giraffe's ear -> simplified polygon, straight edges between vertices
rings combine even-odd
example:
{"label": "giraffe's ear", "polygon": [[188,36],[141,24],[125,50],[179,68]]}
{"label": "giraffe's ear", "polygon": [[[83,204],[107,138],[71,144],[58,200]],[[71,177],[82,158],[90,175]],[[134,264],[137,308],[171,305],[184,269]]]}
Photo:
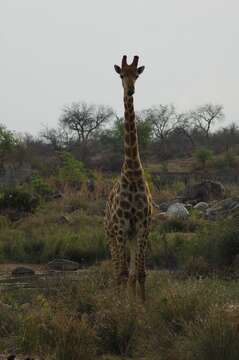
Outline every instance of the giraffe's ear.
{"label": "giraffe's ear", "polygon": [[143,71],[144,71],[145,67],[146,66],[142,66],[138,68],[137,67],[137,72],[139,76]]}
{"label": "giraffe's ear", "polygon": [[115,72],[116,71],[119,75],[121,73],[121,69],[120,66],[116,65],[114,65]]}

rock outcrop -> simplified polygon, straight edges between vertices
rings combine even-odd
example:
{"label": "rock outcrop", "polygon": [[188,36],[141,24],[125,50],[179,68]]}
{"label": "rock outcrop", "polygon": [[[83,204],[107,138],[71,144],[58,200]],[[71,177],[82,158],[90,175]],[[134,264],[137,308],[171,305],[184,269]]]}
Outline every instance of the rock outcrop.
{"label": "rock outcrop", "polygon": [[237,212],[239,212],[239,197],[231,197],[221,201],[215,202],[208,208],[205,214],[205,217],[209,220],[216,220],[226,218],[232,216]]}
{"label": "rock outcrop", "polygon": [[12,276],[31,276],[35,275],[35,271],[32,269],[27,267],[19,266],[21,267],[16,267],[16,268],[12,270]]}
{"label": "rock outcrop", "polygon": [[50,270],[61,271],[75,271],[79,269],[79,264],[80,263],[65,259],[55,259],[48,263],[48,267]]}
{"label": "rock outcrop", "polygon": [[219,200],[224,198],[225,196],[225,189],[222,183],[215,181],[207,180],[200,183],[190,186],[186,187],[184,191],[178,194],[178,198],[183,202],[188,201],[192,201],[197,203],[200,202],[208,202],[214,200]]}

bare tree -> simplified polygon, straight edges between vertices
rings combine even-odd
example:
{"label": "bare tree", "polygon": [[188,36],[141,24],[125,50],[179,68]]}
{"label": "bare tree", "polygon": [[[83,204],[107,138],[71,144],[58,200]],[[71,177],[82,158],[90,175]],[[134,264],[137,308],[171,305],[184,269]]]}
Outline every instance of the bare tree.
{"label": "bare tree", "polygon": [[58,126],[58,128],[48,128],[46,125],[40,132],[40,138],[41,138],[51,144],[54,150],[59,150],[63,149],[69,145],[72,140],[72,135],[70,131],[64,126]]}
{"label": "bare tree", "polygon": [[110,120],[114,114],[113,110],[109,107],[102,105],[98,106],[81,102],[73,103],[69,106],[66,106],[63,110],[63,114],[60,120],[60,124],[75,133],[79,141],[83,144],[87,144],[88,140]]}
{"label": "bare tree", "polygon": [[199,107],[195,110],[191,112],[191,118],[196,128],[202,132],[208,140],[209,137],[211,128],[213,124],[219,120],[223,120],[224,118],[223,106],[221,105],[216,104],[216,105],[209,103]]}
{"label": "bare tree", "polygon": [[161,151],[164,153],[165,151],[165,145],[166,141],[170,135],[175,129],[177,127],[178,121],[178,120],[174,105],[170,104],[171,105],[160,105],[156,107],[153,107],[144,111],[146,118],[152,125],[152,130],[153,136],[158,139],[159,139]]}
{"label": "bare tree", "polygon": [[195,145],[193,137],[193,131],[194,129],[190,121],[190,114],[188,113],[178,113],[180,114],[176,114],[177,119],[175,128],[174,129],[174,133],[180,135],[182,135],[189,140],[190,143],[192,148],[193,149]]}

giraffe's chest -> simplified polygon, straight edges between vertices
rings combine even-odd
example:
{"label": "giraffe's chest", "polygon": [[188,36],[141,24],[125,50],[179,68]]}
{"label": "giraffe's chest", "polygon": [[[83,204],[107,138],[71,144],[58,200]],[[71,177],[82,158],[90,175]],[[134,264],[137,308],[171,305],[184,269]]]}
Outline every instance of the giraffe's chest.
{"label": "giraffe's chest", "polygon": [[118,207],[119,207],[123,210],[128,211],[138,211],[143,209],[147,207],[148,201],[148,197],[145,191],[139,190],[131,191],[127,191],[123,189],[119,193],[116,200]]}
{"label": "giraffe's chest", "polygon": [[152,205],[151,204],[151,197],[147,185],[144,183],[138,184],[123,185],[118,182],[114,187],[108,202],[107,212],[107,216],[111,223],[115,223],[122,219],[129,219],[134,222],[142,222],[143,219],[149,217],[151,214]]}
{"label": "giraffe's chest", "polygon": [[122,187],[116,195],[115,200],[115,212],[118,219],[120,220],[122,219],[126,227],[130,227],[134,226],[136,229],[142,226],[145,222],[151,215],[151,203],[149,194],[145,187],[139,187],[135,186],[134,188],[126,188]]}
{"label": "giraffe's chest", "polygon": [[130,186],[122,186],[123,183],[117,182],[114,187],[108,202],[106,212],[106,225],[107,229],[111,231],[111,235],[116,235],[120,230],[129,237],[135,237],[139,232],[144,231],[149,227],[152,210],[151,196],[146,183],[142,183],[137,186],[136,184],[130,184]]}

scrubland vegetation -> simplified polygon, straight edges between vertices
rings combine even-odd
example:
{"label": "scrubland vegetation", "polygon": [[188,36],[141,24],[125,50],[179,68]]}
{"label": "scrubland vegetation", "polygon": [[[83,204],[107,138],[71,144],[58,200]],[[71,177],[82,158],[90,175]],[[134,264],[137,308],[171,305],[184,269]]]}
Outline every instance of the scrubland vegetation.
{"label": "scrubland vegetation", "polygon": [[98,266],[90,268],[88,273],[82,275],[77,283],[62,280],[60,285],[51,283],[48,290],[37,290],[1,292],[1,301],[10,306],[1,313],[0,321],[1,343],[2,351],[12,347],[13,343],[19,353],[30,353],[39,354],[46,359],[183,359],[238,359],[238,318],[239,314],[238,301],[238,281],[225,279],[215,276],[203,277],[199,279],[189,276],[182,278],[168,272],[150,271],[148,278],[148,300],[144,307],[139,303],[130,301],[124,296],[117,296],[113,290],[110,265],[106,261]]}
{"label": "scrubland vegetation", "polygon": [[[103,127],[115,114],[110,108],[90,106],[86,104],[74,104],[65,109],[56,129],[43,129],[40,137],[22,136],[12,133],[4,127],[0,127],[0,158],[2,169],[29,166],[31,170],[30,175],[2,185],[0,191],[0,265],[13,263],[44,267],[51,259],[62,258],[77,261],[81,267],[76,277],[66,276],[48,279],[44,287],[20,288],[1,287],[0,276],[0,352],[9,353],[14,349],[19,354],[33,354],[47,360],[115,360],[119,359],[166,360],[233,360],[239,357],[239,289],[238,285],[239,247],[239,215],[225,217],[216,221],[210,221],[194,208],[189,209],[190,215],[187,219],[169,218],[163,222],[159,215],[159,209],[155,208],[147,252],[147,300],[145,305],[116,292],[103,225],[105,202],[112,184],[119,171],[122,159],[123,130],[121,118],[115,118],[110,127]],[[222,107],[208,104],[185,114],[178,114],[173,106],[161,106],[147,110],[138,115],[139,139],[142,157],[155,205],[174,200],[178,192],[184,189],[185,182],[178,180],[168,184],[162,182],[161,173],[178,172],[212,174],[218,171],[225,175],[238,172],[239,158],[238,145],[239,131],[235,123],[214,133],[211,129],[211,123],[224,117]],[[238,183],[226,184],[226,197],[239,197]],[[93,193],[87,190],[88,178],[94,179],[95,187]],[[83,129],[79,126],[88,113],[90,120],[87,127]],[[163,120],[167,124],[162,128]]]}
{"label": "scrubland vegetation", "polygon": [[[217,222],[209,222],[193,209],[189,220],[171,219],[163,222],[158,219],[155,211],[148,250],[147,263],[148,270],[147,289],[148,299],[144,307],[139,301],[133,301],[123,294],[118,295],[115,290],[103,226],[103,217],[105,201],[103,187],[108,181],[99,173],[98,189],[94,195],[94,199],[90,199],[83,180],[81,190],[74,190],[65,180],[65,189],[60,198],[54,198],[58,184],[54,187],[53,179],[39,179],[36,187],[36,179],[15,189],[17,195],[16,199],[0,219],[0,244],[1,262],[34,263],[45,263],[55,258],[65,258],[79,262],[82,268],[76,281],[67,276],[59,280],[50,279],[47,288],[20,289],[2,289],[0,296],[0,308],[2,307],[0,318],[1,352],[15,347],[18,353],[40,355],[45,359],[100,359],[109,360],[126,358],[150,360],[163,359],[225,359],[229,360],[238,358],[239,351],[238,344],[239,337],[238,328],[239,314],[238,295],[238,277],[239,233],[238,218],[225,219]],[[159,193],[151,185],[156,198],[170,199],[183,185],[178,183],[170,187],[166,187]],[[29,210],[18,208],[17,200],[28,193],[30,204],[32,198],[37,198],[37,207]],[[2,199],[9,197],[9,190],[2,193]],[[228,188],[228,192],[238,193],[236,188]],[[12,215],[15,210],[18,214],[17,219]]]}

